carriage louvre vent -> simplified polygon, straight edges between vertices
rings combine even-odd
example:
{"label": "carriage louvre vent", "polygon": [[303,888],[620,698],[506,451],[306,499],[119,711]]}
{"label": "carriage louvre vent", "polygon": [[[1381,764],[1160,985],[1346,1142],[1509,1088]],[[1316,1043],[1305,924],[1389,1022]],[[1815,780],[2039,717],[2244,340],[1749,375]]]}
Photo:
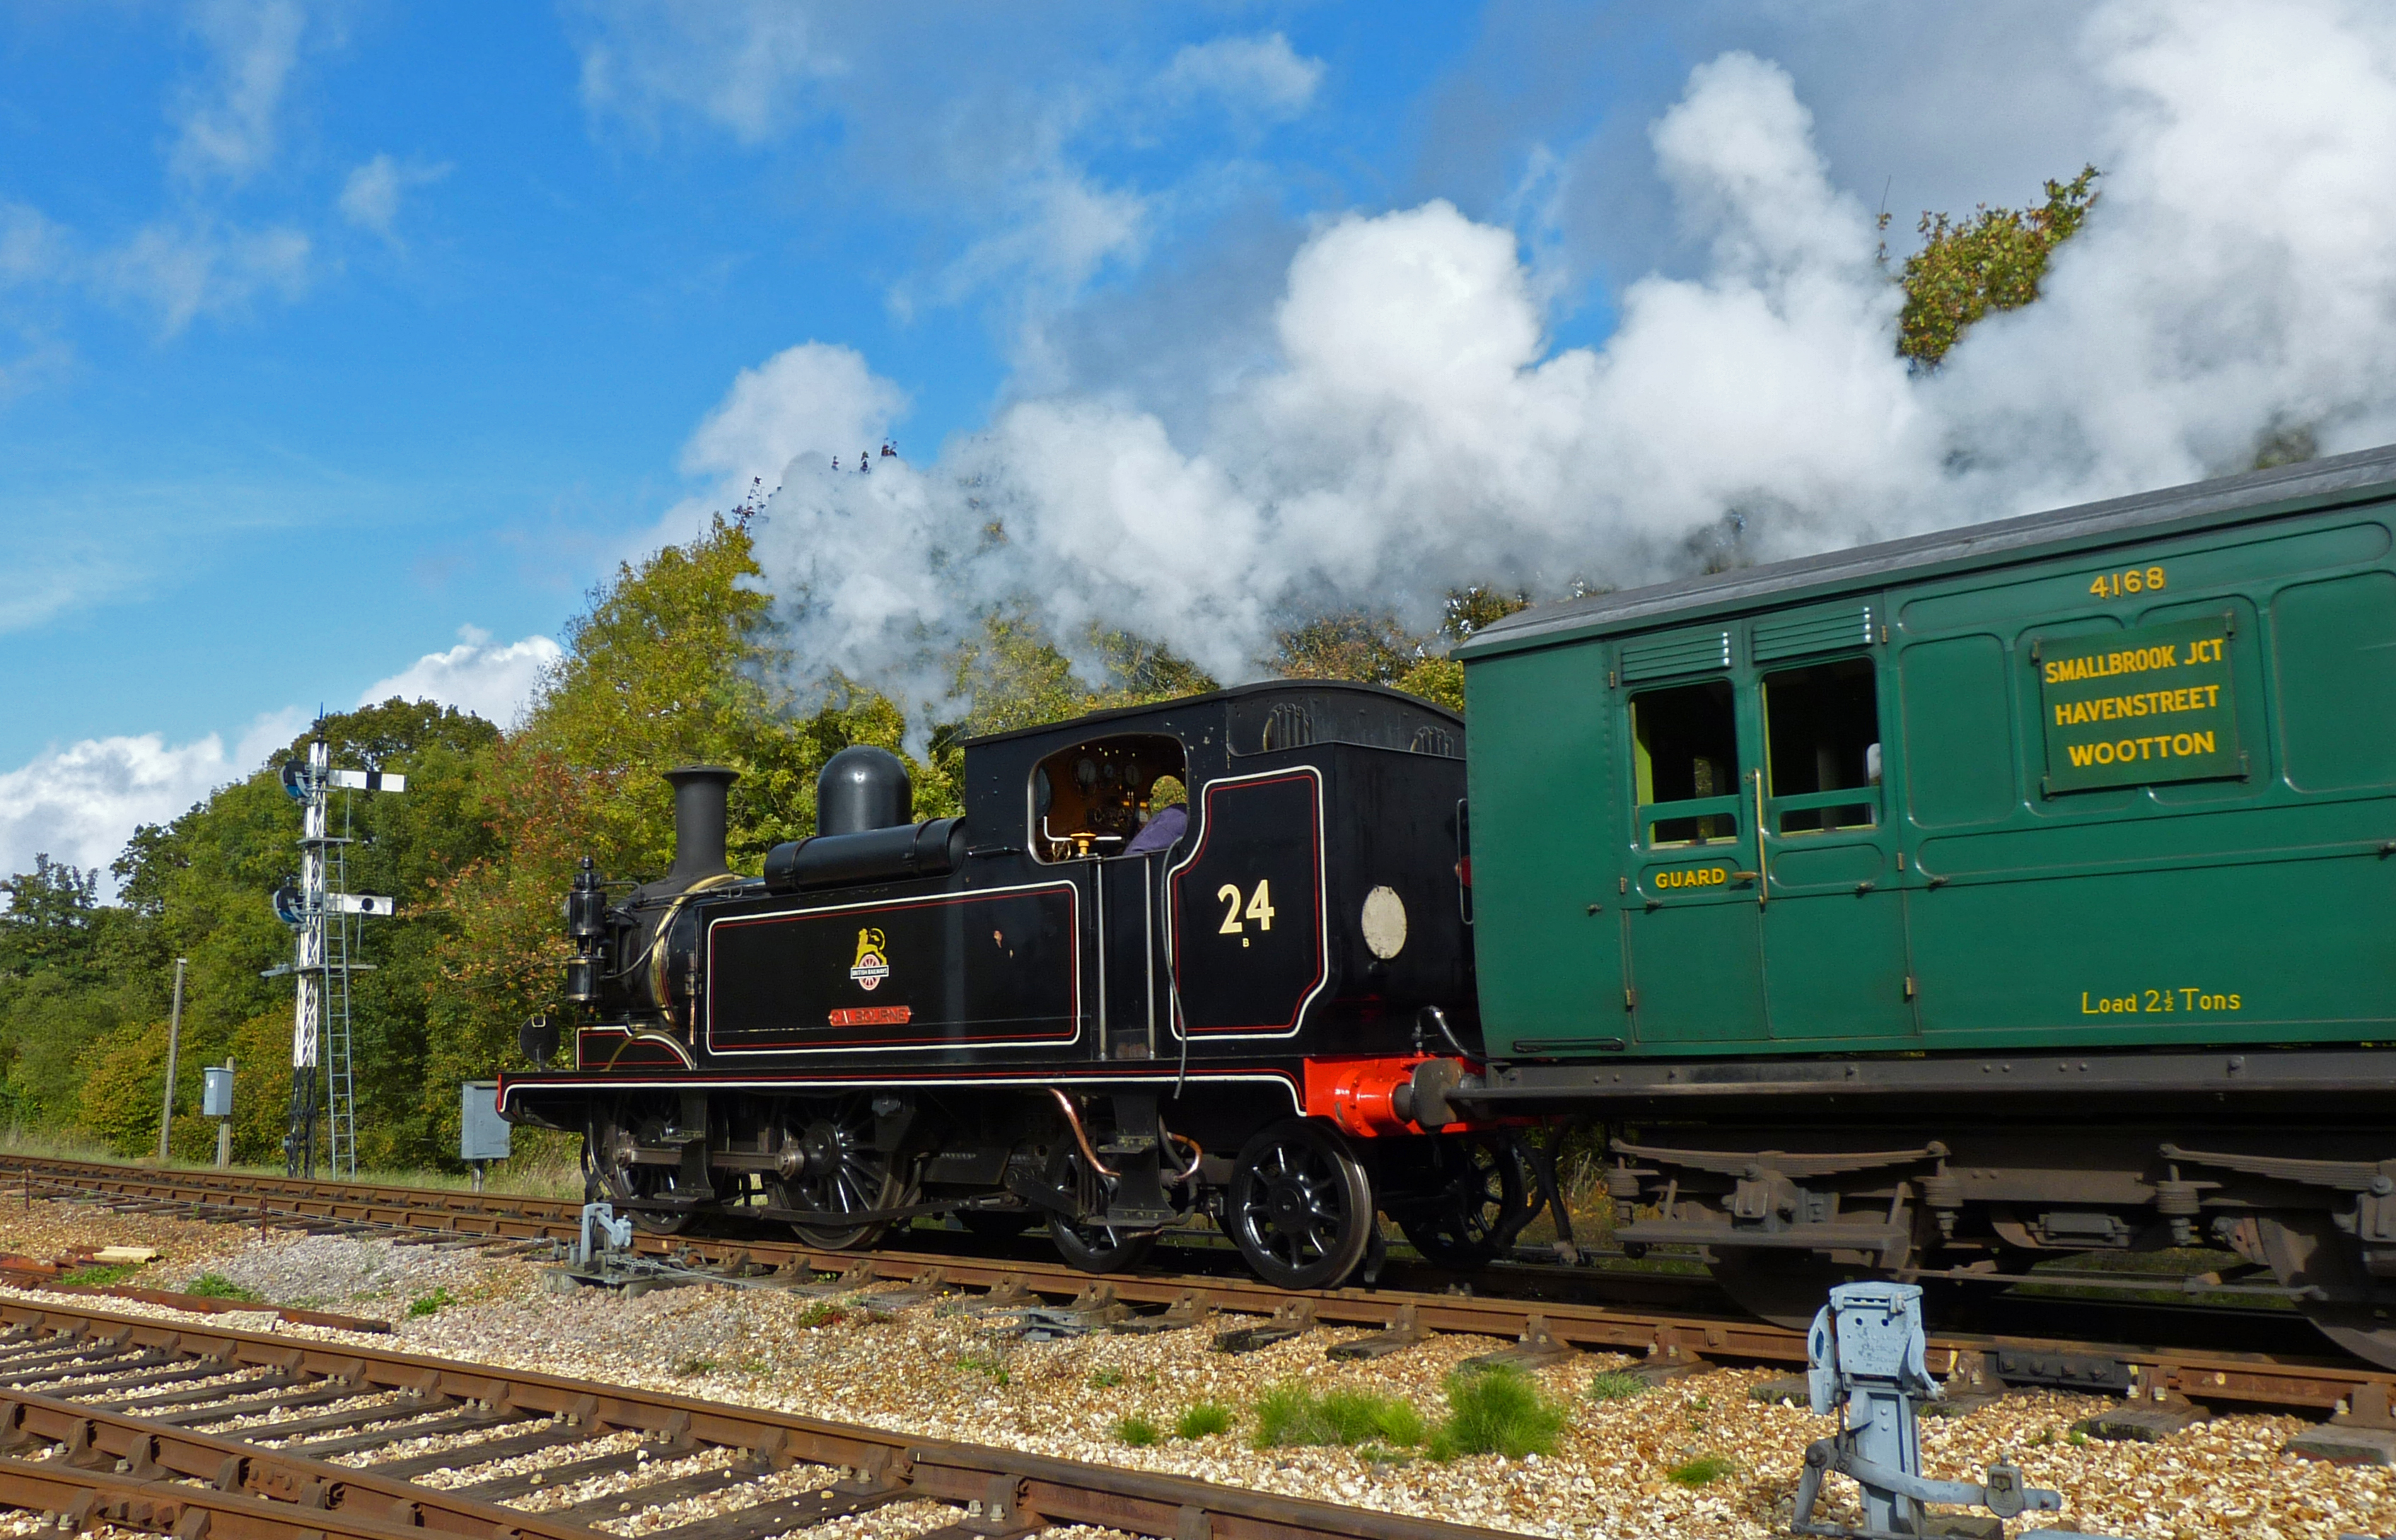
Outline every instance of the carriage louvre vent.
{"label": "carriage louvre vent", "polygon": [[1274,705],[1267,716],[1261,736],[1260,750],[1266,751],[1308,747],[1315,741],[1314,721],[1307,703],[1297,701],[1285,701]]}
{"label": "carriage louvre vent", "polygon": [[1871,645],[1875,638],[1873,607],[1850,604],[1758,619],[1753,626],[1753,653],[1756,663]]}
{"label": "carriage louvre vent", "polygon": [[1411,752],[1452,758],[1458,757],[1453,735],[1445,729],[1426,724],[1416,731],[1408,746]]}
{"label": "carriage louvre vent", "polygon": [[1732,661],[1732,632],[1726,630],[1624,643],[1621,652],[1621,681],[1626,684],[1655,678],[1728,668]]}

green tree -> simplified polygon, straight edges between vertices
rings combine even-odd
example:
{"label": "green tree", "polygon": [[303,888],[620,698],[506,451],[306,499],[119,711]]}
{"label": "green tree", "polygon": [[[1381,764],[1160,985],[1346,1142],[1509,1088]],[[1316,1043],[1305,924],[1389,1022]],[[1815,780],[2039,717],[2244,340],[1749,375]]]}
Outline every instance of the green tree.
{"label": "green tree", "polygon": [[[687,763],[720,763],[740,773],[728,800],[727,856],[735,870],[755,872],[770,846],[814,831],[814,780],[826,758],[855,742],[901,750],[905,724],[890,701],[861,687],[837,689],[833,703],[803,715],[789,684],[790,662],[774,631],[745,517],[717,518],[695,540],[621,565],[566,631],[567,653],[543,681],[520,729],[483,756],[473,804],[489,837],[481,852],[435,884],[446,928],[435,953],[438,976],[417,1091],[431,1148],[446,1159],[454,1151],[458,1081],[486,1076],[516,1058],[516,1027],[531,1014],[557,1011],[566,948],[558,909],[583,856],[610,880],[644,881],[662,874],[672,858],[672,795],[661,772]],[[919,817],[959,810],[953,786],[935,763],[913,762]]]}
{"label": "green tree", "polygon": [[1428,632],[1412,632],[1391,615],[1349,610],[1322,617],[1282,633],[1271,667],[1282,677],[1336,679],[1379,684],[1423,697],[1460,713],[1464,710],[1463,666],[1450,656],[1453,647],[1489,624],[1528,605],[1529,596],[1482,583],[1451,591],[1444,600],[1440,623]]}
{"label": "green tree", "polygon": [[1923,212],[1918,229],[1924,245],[1903,262],[1897,280],[1906,297],[1899,319],[1897,352],[1920,368],[1936,368],[1964,331],[1991,310],[2009,311],[2035,301],[2054,249],[2079,231],[2096,202],[2098,172],[2092,164],[2068,182],[2045,181],[2043,205],[2023,209],[1980,206],[1970,219],[1953,221],[1946,213]]}

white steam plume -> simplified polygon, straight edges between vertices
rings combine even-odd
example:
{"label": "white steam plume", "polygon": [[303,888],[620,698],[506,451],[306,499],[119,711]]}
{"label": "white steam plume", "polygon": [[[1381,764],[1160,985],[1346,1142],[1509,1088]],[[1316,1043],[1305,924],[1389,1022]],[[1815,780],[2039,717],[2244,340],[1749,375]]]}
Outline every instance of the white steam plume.
{"label": "white steam plume", "polygon": [[2083,40],[2109,93],[2102,202],[2082,234],[2060,249],[2039,304],[1980,323],[1935,376],[1914,377],[1893,352],[1897,303],[1867,209],[1830,185],[1787,73],[1744,53],[1705,63],[1650,135],[1658,167],[1706,260],[1699,277],[1643,277],[1621,294],[1618,327],[1601,348],[1553,351],[1512,232],[1471,221],[1444,202],[1330,224],[1295,256],[1277,315],[1279,365],[1222,399],[1205,427],[1177,443],[1158,418],[1117,400],[1028,400],[927,470],[884,461],[871,476],[793,460],[760,529],[760,554],[799,659],[891,690],[916,719],[953,707],[935,659],[996,604],[1028,604],[1067,645],[1093,620],[1158,638],[1226,680],[1254,676],[1277,622],[1336,605],[1366,604],[1425,618],[1455,582],[1648,581],[1689,565],[1692,539],[1738,514],[1751,555],[1790,554],[2240,470],[2266,433],[2301,427],[2328,453],[2396,436],[2396,14],[2339,4],[2123,4],[2100,10]]}

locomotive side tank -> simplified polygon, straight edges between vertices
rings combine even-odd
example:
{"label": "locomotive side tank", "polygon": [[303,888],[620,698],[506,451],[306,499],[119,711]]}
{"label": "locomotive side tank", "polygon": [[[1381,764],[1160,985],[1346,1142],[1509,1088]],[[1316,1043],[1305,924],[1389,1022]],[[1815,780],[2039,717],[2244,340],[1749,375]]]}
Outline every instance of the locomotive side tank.
{"label": "locomotive side tank", "polygon": [[2396,1353],[2396,450],[2379,451],[1519,613],[1466,644],[1480,998],[1491,1064],[1456,1100],[1482,1116],[1577,1112],[1608,1120],[1621,1240],[1704,1245],[1726,1286],[1766,1314],[1803,1321],[1836,1277],[1869,1271],[1945,1281],[2017,1279],[2043,1252],[2220,1245],[2252,1264],[2247,1287],[2289,1297],[2339,1341],[2384,1364]]}
{"label": "locomotive side tank", "polygon": [[965,747],[965,816],[917,822],[901,763],[879,749],[849,748],[824,767],[817,836],[774,848],[758,877],[734,877],[722,860],[726,771],[676,771],[679,849],[673,871],[615,904],[587,869],[567,908],[579,951],[567,990],[583,1005],[571,1069],[507,1077],[500,1096],[508,1116],[586,1133],[594,1189],[659,1228],[724,1204],[784,1222],[825,1247],[870,1245],[895,1220],[944,1210],[986,1231],[1045,1224],[1068,1257],[1096,1270],[1129,1265],[1163,1228],[1212,1213],[1261,1276],[1295,1287],[1338,1281],[1361,1263],[1386,1211],[1431,1248],[1484,1249],[1521,1193],[1516,1170],[1444,1104],[1476,1029],[1459,865],[1464,777],[1459,720],[1423,701],[1370,686],[1290,682],[1251,686],[970,740]]}

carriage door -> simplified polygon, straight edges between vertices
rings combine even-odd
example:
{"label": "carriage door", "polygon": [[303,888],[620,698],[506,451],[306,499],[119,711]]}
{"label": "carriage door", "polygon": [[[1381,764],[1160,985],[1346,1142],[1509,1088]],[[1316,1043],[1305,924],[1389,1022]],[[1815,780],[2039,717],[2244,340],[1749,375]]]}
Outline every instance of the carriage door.
{"label": "carriage door", "polygon": [[1765,1037],[1752,803],[1741,794],[1742,747],[1755,740],[1751,697],[1733,675],[1734,631],[1719,626],[1627,640],[1620,648],[1619,676],[1626,705],[1632,821],[1630,866],[1622,903],[1628,1002],[1635,1041],[1648,1050],[1700,1042],[1745,1042]]}
{"label": "carriage door", "polygon": [[1884,753],[1894,739],[1883,730],[1881,674],[1883,610],[1876,598],[1764,617],[1753,622],[1750,638],[1762,758],[1748,760],[1744,778],[1760,833],[1764,978],[1772,1036],[1794,1042],[1911,1036],[1916,1030],[1897,846],[1884,781]]}

